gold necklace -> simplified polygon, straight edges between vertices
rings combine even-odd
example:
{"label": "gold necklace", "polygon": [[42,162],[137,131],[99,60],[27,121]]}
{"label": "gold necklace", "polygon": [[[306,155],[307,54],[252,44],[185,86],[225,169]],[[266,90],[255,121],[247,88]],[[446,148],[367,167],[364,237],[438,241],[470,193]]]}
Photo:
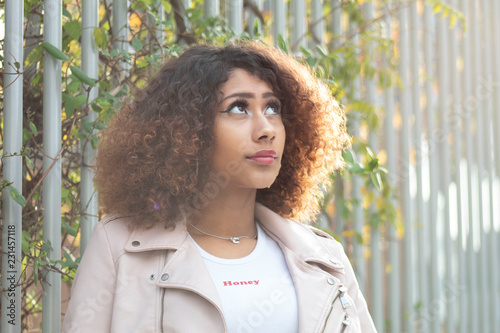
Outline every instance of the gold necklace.
{"label": "gold necklace", "polygon": [[189,222],[188,223],[188,224],[201,233],[205,235],[221,239],[225,240],[229,240],[233,243],[235,244],[239,244],[240,242],[240,238],[246,238],[253,239],[257,239],[257,237],[258,231],[253,237],[245,236],[241,236],[227,237],[223,237],[207,233],[198,228]]}

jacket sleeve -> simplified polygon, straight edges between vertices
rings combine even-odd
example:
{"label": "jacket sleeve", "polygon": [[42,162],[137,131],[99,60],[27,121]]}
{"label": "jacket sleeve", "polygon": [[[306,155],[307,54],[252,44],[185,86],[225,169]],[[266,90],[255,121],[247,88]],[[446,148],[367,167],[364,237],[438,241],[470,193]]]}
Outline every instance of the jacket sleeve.
{"label": "jacket sleeve", "polygon": [[342,253],[341,254],[340,258],[345,267],[345,284],[348,289],[349,294],[355,303],[356,309],[358,313],[360,325],[361,325],[361,332],[368,333],[377,332],[370,314],[368,310],[367,304],[363,295],[360,289],[355,275],[351,264],[341,244],[334,240],[339,248],[338,252]]}
{"label": "jacket sleeve", "polygon": [[115,260],[110,249],[108,238],[104,223],[98,222],[95,227],[75,276],[72,288],[70,299],[63,323],[63,332],[73,333],[86,332],[110,332],[115,290],[116,290],[116,271]]}

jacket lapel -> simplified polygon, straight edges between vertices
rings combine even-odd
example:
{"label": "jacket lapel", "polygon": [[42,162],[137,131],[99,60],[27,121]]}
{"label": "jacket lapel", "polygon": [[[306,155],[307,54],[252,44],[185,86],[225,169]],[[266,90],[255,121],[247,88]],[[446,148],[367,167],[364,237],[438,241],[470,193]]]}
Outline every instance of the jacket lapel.
{"label": "jacket lapel", "polygon": [[340,281],[330,273],[343,274],[344,266],[337,257],[333,254],[319,241],[314,233],[309,227],[284,218],[275,213],[262,205],[256,204],[256,216],[266,231],[280,246],[283,252],[296,289],[299,314],[299,332],[317,332],[321,330],[327,318],[333,302],[338,292]]}
{"label": "jacket lapel", "polygon": [[137,252],[161,250],[168,250],[167,259],[163,267],[156,280],[156,285],[163,288],[174,288],[188,290],[196,293],[205,298],[210,302],[222,313],[222,304],[219,296],[204,262],[194,242],[188,235],[185,223],[180,222],[173,228],[166,228],[162,226],[156,226],[146,230],[134,230],[129,238],[124,249],[129,252]]}

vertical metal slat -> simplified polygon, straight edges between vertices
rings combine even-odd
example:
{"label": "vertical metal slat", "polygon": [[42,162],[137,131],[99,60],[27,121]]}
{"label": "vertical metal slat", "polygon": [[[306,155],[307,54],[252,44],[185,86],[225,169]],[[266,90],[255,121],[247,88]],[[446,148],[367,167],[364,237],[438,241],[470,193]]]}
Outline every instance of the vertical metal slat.
{"label": "vertical metal slat", "polygon": [[[454,166],[455,170],[453,179],[456,185],[456,195],[454,198],[456,210],[457,239],[454,248],[457,258],[457,279],[454,285],[459,286],[465,285],[466,281],[466,260],[464,246],[464,226],[462,202],[463,199],[462,194],[464,185],[462,182],[462,164],[463,156],[462,151],[461,114],[460,96],[459,82],[460,78],[458,74],[457,61],[459,59],[458,50],[458,28],[456,24],[454,27],[450,29],[449,47],[450,53],[450,71],[451,89],[454,102],[453,103],[451,122],[453,135]],[[456,324],[459,331],[465,333],[467,328],[467,302],[465,292],[456,293],[455,303],[459,305],[456,306],[457,314]],[[457,6],[456,0],[453,4],[453,6]]]}
{"label": "vertical metal slat", "polygon": [[479,288],[481,297],[483,301],[479,302],[480,324],[479,329],[483,332],[490,332],[489,327],[489,306],[486,301],[490,292],[488,288],[487,259],[487,240],[485,228],[487,222],[484,215],[485,201],[483,181],[485,174],[485,161],[484,138],[483,139],[484,127],[483,116],[485,101],[477,94],[477,88],[481,85],[482,73],[481,55],[483,51],[482,48],[482,41],[480,27],[482,19],[480,10],[480,1],[474,1],[472,4],[472,17],[470,25],[471,32],[473,37],[472,41],[473,57],[473,76],[474,90],[476,102],[475,116],[476,134],[475,146],[477,154],[477,176],[476,174],[479,218],[477,222],[479,226],[479,240],[480,244],[479,255]]}
{"label": "vertical metal slat", "polygon": [[[352,201],[352,229],[358,234],[362,236],[363,234],[364,216],[364,210],[362,206],[362,196],[361,194],[362,182],[361,176],[353,174],[351,177],[351,190],[350,197]],[[362,292],[366,292],[366,281],[367,281],[364,257],[364,244],[358,244],[354,238],[353,251],[353,266]],[[354,109],[350,124],[351,134],[355,137],[359,137],[360,131],[360,125],[359,116]],[[358,75],[352,82],[352,97],[353,101],[357,101],[361,99],[361,79]],[[352,39],[353,46],[359,44],[359,38],[356,34]],[[356,28],[355,24],[351,22],[351,28]],[[356,159],[359,161],[359,154],[355,154],[358,156]]]}
{"label": "vertical metal slat", "polygon": [[237,36],[241,35],[243,31],[243,0],[232,0],[226,2],[226,11],[230,28],[232,29]]}
{"label": "vertical metal slat", "polygon": [[[417,3],[413,3],[410,8],[410,25],[411,79],[412,110],[415,118],[414,125],[415,155],[416,163],[415,167],[416,171],[416,196],[414,201],[416,205],[415,216],[417,223],[416,234],[415,236],[417,252],[415,256],[418,260],[418,265],[419,269],[416,275],[418,282],[418,300],[424,305],[421,310],[425,311],[426,307],[429,302],[427,273],[428,269],[429,256],[427,244],[428,238],[428,228],[433,226],[427,220],[425,215],[423,185],[423,168],[424,158],[422,148],[423,141],[422,134],[422,115],[420,103],[421,91],[419,70],[420,68],[420,47],[419,33],[420,29],[419,18],[417,11]],[[415,328],[423,332],[428,332],[429,321],[421,319],[422,314],[416,314]]]}
{"label": "vertical metal slat", "polygon": [[[94,190],[93,181],[92,165],[94,164],[95,151],[92,147],[90,140],[84,139],[81,143],[82,158],[80,199],[81,201],[81,221],[80,225],[81,233],[81,254],[85,253],[84,252],[94,226],[97,221],[97,195]],[[81,64],[83,72],[91,78],[98,79],[98,52],[93,35],[94,27],[98,27],[98,0],[82,0],[82,34],[81,39],[82,49]],[[82,121],[93,123],[97,118],[97,114],[90,107],[90,103],[98,97],[98,87],[93,87],[87,95],[88,86],[84,85],[81,93],[88,96],[88,115],[84,117]],[[82,133],[87,136],[92,134],[85,131],[82,125]]]}
{"label": "vertical metal slat", "polygon": [[[4,102],[3,137],[4,141],[3,154],[3,179],[12,182],[12,187],[22,193],[22,158],[20,154],[22,147],[23,113],[23,74],[16,74],[15,62],[19,63],[18,72],[23,73],[23,20],[24,16],[23,1],[13,0],[5,0],[5,17],[4,61],[3,70],[5,71],[3,83]],[[1,318],[1,331],[7,333],[21,333],[21,287],[16,285],[21,275],[21,260],[22,208],[10,195],[8,188],[4,188],[2,195],[2,211],[3,219],[2,242],[2,288],[9,289],[2,295]]]}
{"label": "vertical metal slat", "polygon": [[[438,273],[438,258],[436,222],[437,219],[438,181],[437,163],[438,155],[434,146],[437,141],[436,132],[434,106],[434,98],[433,83],[430,79],[425,81],[425,93],[427,100],[426,110],[427,128],[429,183],[430,190],[429,194],[429,206],[428,213],[426,217],[431,225],[429,229],[429,239],[430,265],[428,274],[429,284],[429,299],[430,303],[426,305],[426,317],[422,319],[428,321],[430,325],[430,332],[435,333],[441,332],[440,325],[439,315],[431,312],[430,305],[439,300],[440,293]],[[424,10],[424,24],[425,30],[424,35],[424,59],[427,76],[432,78],[434,74],[433,46],[434,42],[433,38],[434,34],[435,18],[432,12],[430,5],[425,5]]]}
{"label": "vertical metal slat", "polygon": [[[61,148],[61,62],[47,53],[45,54],[43,84],[45,88],[43,92],[43,146],[44,150],[43,167],[45,173],[51,168],[44,180],[42,194],[44,215],[43,220],[43,242],[53,248],[48,252],[50,260],[61,260],[61,162],[58,156]],[[43,318],[42,327],[43,332],[60,332],[61,300],[61,278],[59,273],[45,270],[46,274],[43,284],[43,307],[42,314]],[[61,49],[62,39],[62,7],[61,0],[45,0],[44,5],[44,40]]]}
{"label": "vertical metal slat", "polygon": [[[473,153],[472,116],[475,100],[474,100],[472,80],[472,54],[471,31],[469,28],[463,35],[461,47],[463,60],[463,71],[462,80],[463,90],[461,102],[463,105],[463,117],[466,152],[467,170],[467,215],[464,216],[467,220],[466,224],[468,228],[466,252],[467,256],[467,287],[465,292],[468,299],[467,305],[468,309],[467,324],[467,332],[471,332],[475,330],[479,327],[479,313],[478,306],[477,287],[477,265],[474,245],[475,233],[476,210],[474,205],[475,199],[473,189],[474,185],[473,180],[473,168],[474,160]],[[460,3],[460,8],[469,23],[471,13],[468,0],[462,0]]]}
{"label": "vertical metal slat", "polygon": [[484,49],[482,53],[482,77],[484,88],[482,92],[484,100],[484,104],[482,121],[484,125],[484,130],[485,166],[487,189],[487,219],[484,220],[489,228],[486,235],[488,246],[484,248],[487,259],[484,273],[488,275],[488,290],[486,304],[491,312],[488,317],[489,321],[489,328],[494,328],[497,320],[494,315],[495,307],[498,303],[498,298],[499,284],[496,280],[496,272],[498,269],[498,251],[495,237],[494,218],[494,173],[493,160],[494,156],[493,151],[493,133],[492,120],[494,119],[493,112],[493,82],[492,71],[493,65],[491,55],[492,49],[490,41],[491,4],[490,0],[481,0],[482,18]]}
{"label": "vertical metal slat", "polygon": [[[399,239],[397,230],[396,221],[388,221],[387,236],[389,244],[388,247],[388,261],[387,265],[390,269],[387,277],[388,293],[388,300],[387,300],[389,331],[392,333],[397,333],[401,332],[401,296],[400,287],[401,283],[400,278],[400,258]],[[397,187],[397,164],[396,141],[396,135],[394,126],[395,108],[395,87],[390,87],[385,90],[384,95],[385,116],[384,123],[384,144],[387,155],[387,168],[389,172],[388,182],[392,189]],[[385,20],[385,36],[390,38],[392,29],[391,28],[392,20],[391,16],[387,16]],[[390,62],[390,58],[387,55],[383,64],[387,66]],[[390,199],[393,206],[397,206],[398,203],[394,197]],[[391,2],[389,0],[387,6],[390,6]]]}
{"label": "vertical metal slat", "polygon": [[305,47],[307,44],[307,37],[306,20],[305,22],[306,14],[306,5],[305,0],[290,0],[291,2],[292,9],[291,11],[293,16],[292,33],[291,44],[293,52],[297,52],[301,47]]}
{"label": "vertical metal slat", "polygon": [[[448,20],[444,18],[438,18],[437,27],[438,62],[437,66],[439,93],[439,106],[438,111],[440,124],[439,129],[440,136],[439,145],[440,158],[439,167],[440,193],[442,193],[444,204],[443,210],[440,214],[444,222],[443,226],[444,231],[442,234],[444,246],[445,264],[444,283],[455,285],[453,276],[452,265],[453,260],[450,227],[450,196],[449,192],[450,182],[450,162],[449,139],[449,114],[450,110],[449,103],[449,62],[450,60],[448,52],[449,48],[448,44],[449,36]],[[446,310],[446,315],[445,326],[447,331],[454,331],[455,302],[446,302],[445,306]]]}
{"label": "vertical metal slat", "polygon": [[286,26],[286,11],[285,2],[281,0],[273,0],[273,35],[274,43],[277,44],[278,42],[278,36],[282,36],[285,41],[287,36],[286,31],[287,31]]}
{"label": "vertical metal slat", "polygon": [[204,6],[204,17],[206,18],[219,16],[220,14],[220,7],[219,0],[204,0],[203,4]]}
{"label": "vertical metal slat", "polygon": [[318,45],[324,45],[324,25],[325,27],[323,16],[323,6],[321,0],[312,0],[311,8],[312,14],[311,24],[312,24],[310,45],[312,49]]}
{"label": "vertical metal slat", "polygon": [[401,96],[399,109],[402,123],[401,130],[401,149],[400,147],[402,165],[400,165],[401,181],[402,214],[405,230],[403,245],[405,258],[404,263],[404,311],[406,315],[404,319],[404,329],[406,333],[414,333],[414,326],[411,321],[414,316],[414,289],[413,250],[413,220],[410,193],[410,127],[409,127],[411,104],[408,74],[409,60],[408,43],[408,30],[406,26],[407,21],[407,9],[402,9],[399,13],[399,46],[400,52],[399,67],[398,71],[403,85],[400,91]]}
{"label": "vertical metal slat", "polygon": [[[371,225],[370,250],[370,281],[369,285],[370,291],[370,310],[375,326],[378,331],[382,331],[384,322],[383,319],[383,295],[382,260],[381,237],[380,225]],[[367,102],[373,105],[377,105],[376,90],[376,85],[374,79],[365,78],[364,82],[366,98]],[[378,131],[370,131],[369,138],[369,144],[374,151],[378,153],[379,147]],[[373,3],[365,3],[363,6],[364,21],[369,21],[373,19],[374,14]],[[374,47],[373,43],[367,47],[367,54],[373,54]],[[376,209],[375,204],[372,202],[369,209],[371,213],[375,213]]]}

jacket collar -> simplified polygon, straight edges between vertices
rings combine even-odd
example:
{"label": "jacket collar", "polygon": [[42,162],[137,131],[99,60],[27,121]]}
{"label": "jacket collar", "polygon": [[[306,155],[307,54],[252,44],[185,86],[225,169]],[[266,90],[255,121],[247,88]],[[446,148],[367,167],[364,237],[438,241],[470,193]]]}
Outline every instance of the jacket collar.
{"label": "jacket collar", "polygon": [[[283,246],[289,249],[306,262],[320,264],[333,270],[342,271],[344,266],[337,256],[329,251],[317,237],[332,238],[327,235],[308,226],[282,217],[260,203],[256,203],[255,210],[255,216],[262,226],[272,238]],[[149,229],[137,229],[132,232],[126,244],[125,249],[128,252],[140,252],[158,250],[178,250],[185,241],[190,239],[188,235],[185,222],[182,221],[177,223],[175,227],[166,228],[162,225],[157,225]]]}
{"label": "jacket collar", "polygon": [[314,263],[323,265],[333,270],[342,271],[344,266],[337,256],[330,252],[318,238],[321,237],[333,239],[332,237],[312,227],[282,217],[273,211],[261,204],[257,203],[255,213],[257,219],[272,238],[276,241],[292,251],[304,261],[310,263]]}

